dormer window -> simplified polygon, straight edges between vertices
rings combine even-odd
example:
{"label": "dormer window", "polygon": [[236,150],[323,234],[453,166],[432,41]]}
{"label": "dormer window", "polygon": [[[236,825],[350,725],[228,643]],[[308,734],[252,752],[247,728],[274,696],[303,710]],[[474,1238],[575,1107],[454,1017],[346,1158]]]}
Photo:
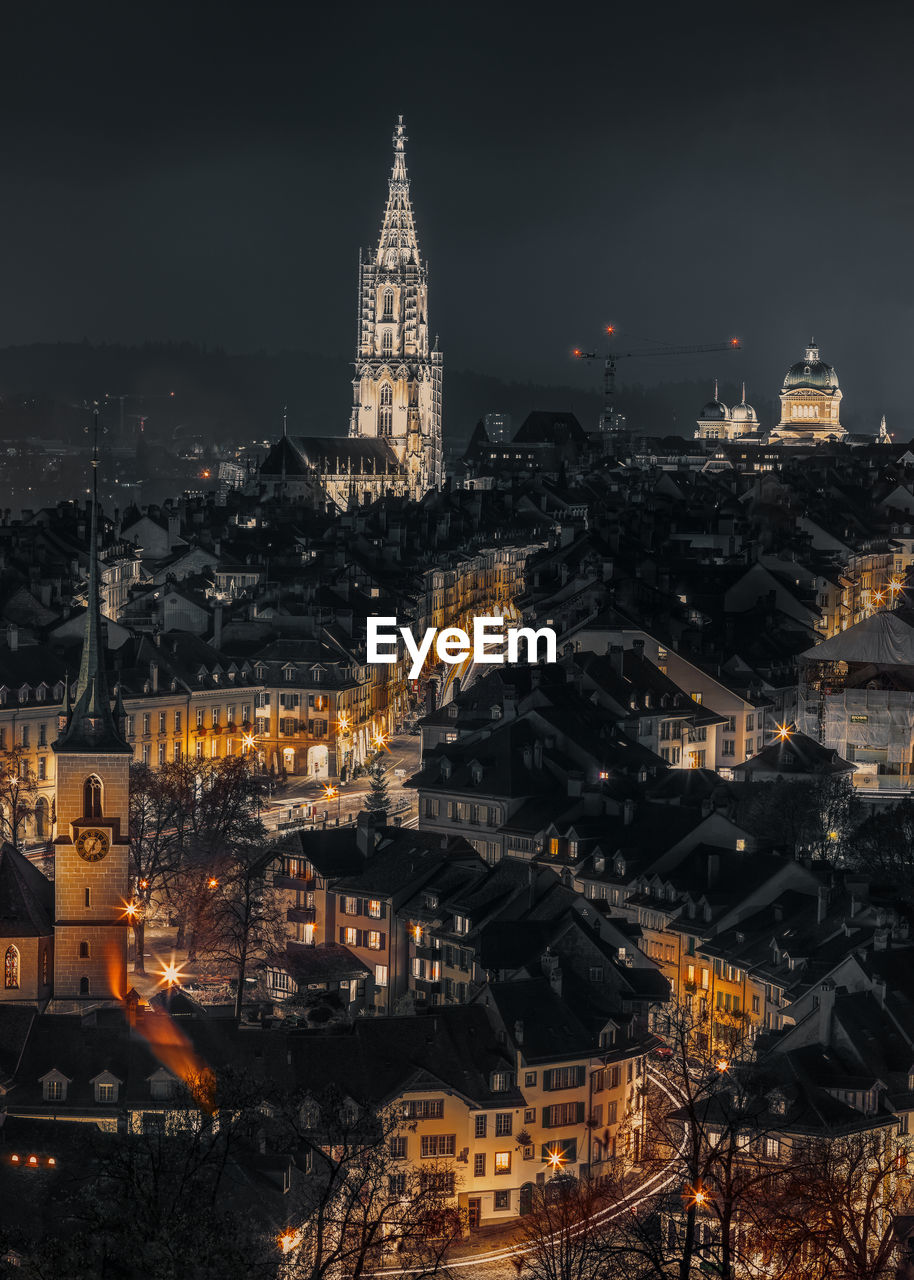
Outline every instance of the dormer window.
{"label": "dormer window", "polygon": [[784,1095],[779,1092],[775,1092],[770,1095],[769,1101],[771,1113],[782,1117],[786,1114],[787,1106],[787,1101]]}
{"label": "dormer window", "polygon": [[440,769],[442,780],[449,781],[452,775],[452,766],[451,761],[447,758],[443,758],[441,762]]}
{"label": "dormer window", "polygon": [[617,1029],[614,1025],[610,1024],[601,1031],[599,1039],[599,1044],[601,1049],[608,1049],[615,1046],[617,1037]]}
{"label": "dormer window", "polygon": [[474,762],[471,768],[471,775],[474,785],[478,785],[482,782],[483,770],[481,764]]}
{"label": "dormer window", "polygon": [[111,1071],[106,1070],[93,1077],[90,1081],[94,1088],[95,1102],[100,1103],[114,1103],[118,1102],[119,1089],[122,1083]]}
{"label": "dormer window", "polygon": [[36,700],[43,703],[46,699],[47,691],[47,686],[43,681],[36,689]]}
{"label": "dormer window", "polygon": [[626,867],[625,859],[618,854],[614,860],[614,871],[616,875],[621,877],[625,875]]}
{"label": "dormer window", "polygon": [[66,1101],[69,1084],[73,1082],[61,1072],[55,1068],[38,1079],[42,1086],[42,1097],[45,1102],[57,1102]]}
{"label": "dormer window", "polygon": [[29,696],[29,686],[25,684],[18,690],[18,698],[20,703],[23,703],[27,701]]}
{"label": "dormer window", "polygon": [[508,1091],[511,1086],[512,1080],[512,1073],[505,1071],[497,1071],[490,1074],[490,1091],[493,1093],[503,1093]]}
{"label": "dormer window", "polygon": [[155,1100],[168,1100],[174,1097],[175,1087],[175,1079],[165,1068],[160,1068],[148,1078],[151,1098]]}

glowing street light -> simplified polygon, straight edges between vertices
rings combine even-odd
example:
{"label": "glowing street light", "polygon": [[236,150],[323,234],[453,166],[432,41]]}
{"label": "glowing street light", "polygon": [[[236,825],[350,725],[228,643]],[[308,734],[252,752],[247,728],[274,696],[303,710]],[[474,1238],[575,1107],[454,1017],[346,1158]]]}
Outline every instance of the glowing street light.
{"label": "glowing street light", "polygon": [[723,1073],[729,1069],[730,1064],[728,1060],[723,1057],[716,1062],[716,1069],[719,1073]]}
{"label": "glowing street light", "polygon": [[561,1169],[567,1163],[567,1159],[562,1148],[557,1146],[547,1153],[547,1163],[550,1168],[556,1171]]}
{"label": "glowing street light", "polygon": [[336,787],[332,784],[327,784],[324,788],[324,794],[325,798],[328,802],[335,798],[337,801],[337,825],[339,825],[341,816],[341,791],[339,787]]}
{"label": "glowing street light", "polygon": [[167,987],[170,992],[175,986],[180,987],[183,974],[183,966],[179,965],[172,959],[170,962],[164,963],[159,971],[159,984]]}
{"label": "glowing street light", "polygon": [[280,1248],[283,1253],[287,1253],[293,1250],[298,1243],[296,1234],[289,1229],[278,1236],[278,1243]]}
{"label": "glowing street light", "polygon": [[777,724],[774,732],[776,738],[780,741],[789,741],[793,731],[790,725],[785,722],[781,724]]}

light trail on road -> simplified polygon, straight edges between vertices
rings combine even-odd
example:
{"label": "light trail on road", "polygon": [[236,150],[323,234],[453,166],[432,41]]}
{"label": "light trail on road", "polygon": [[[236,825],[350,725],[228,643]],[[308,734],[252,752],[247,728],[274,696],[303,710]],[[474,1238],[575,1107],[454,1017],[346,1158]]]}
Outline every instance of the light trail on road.
{"label": "light trail on road", "polygon": [[[680,1175],[679,1162],[683,1155],[687,1137],[684,1131],[680,1147],[665,1167],[635,1187],[620,1201],[593,1215],[593,1222],[610,1222],[656,1196],[677,1180]],[[508,1245],[469,1258],[452,1260],[446,1264],[446,1268],[454,1270],[488,1266],[502,1262],[509,1262],[532,1251],[533,1246],[517,1247]],[[366,1275],[380,1278],[424,1274],[425,1268],[384,1268]],[[664,1081],[648,1067],[648,1074],[656,1085],[665,1093],[672,1103],[677,1104],[676,1097]],[[555,1238],[562,1233],[556,1232],[547,1241]]]}

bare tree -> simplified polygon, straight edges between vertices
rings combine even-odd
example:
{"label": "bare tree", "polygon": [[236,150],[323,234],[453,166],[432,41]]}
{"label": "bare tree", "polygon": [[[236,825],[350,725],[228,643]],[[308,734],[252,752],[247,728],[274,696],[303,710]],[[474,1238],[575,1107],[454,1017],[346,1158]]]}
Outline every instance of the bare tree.
{"label": "bare tree", "polygon": [[198,954],[210,961],[230,968],[236,977],[235,1018],[241,1019],[246,978],[251,962],[277,954],[284,950],[286,938],[285,912],[279,895],[265,883],[265,871],[275,854],[261,845],[251,846],[235,845],[221,862],[218,880],[214,885],[207,911],[199,916]]}
{"label": "bare tree", "polygon": [[309,1171],[290,1210],[288,1225],[280,1240],[284,1251],[283,1280],[325,1280],[342,1275],[358,1280],[388,1264],[420,1280],[442,1273],[450,1253],[463,1231],[464,1216],[456,1206],[456,1173],[451,1160],[427,1160],[420,1170],[400,1157],[398,1141],[410,1126],[394,1106],[378,1113],[371,1104],[360,1105],[331,1088],[319,1098],[305,1097],[295,1106],[274,1113],[274,1128],[306,1156]]}
{"label": "bare tree", "polygon": [[177,867],[168,879],[168,899],[179,918],[178,946],[188,945],[188,960],[195,961],[197,938],[207,931],[216,888],[225,867],[230,863],[234,851],[263,845],[266,833],[261,819],[262,783],[251,772],[243,757],[227,757],[219,760],[185,759],[163,767],[164,782],[171,792]]}
{"label": "bare tree", "polygon": [[134,885],[133,897],[128,909],[134,934],[135,950],[134,971],[144,975],[145,924],[151,904],[166,897],[171,877],[179,870],[180,852],[177,840],[176,789],[171,785],[168,771],[154,771],[144,764],[131,766],[130,808],[129,823],[131,868]]}
{"label": "bare tree", "polygon": [[19,743],[6,750],[0,751],[0,843],[7,842],[18,850],[21,846],[28,822],[35,812],[37,791],[37,780],[31,767],[27,749]]}
{"label": "bare tree", "polygon": [[914,1154],[910,1140],[884,1128],[860,1133],[807,1140],[799,1149],[795,1146],[779,1177],[755,1203],[754,1224],[758,1263],[773,1280],[875,1280],[895,1280],[897,1241],[892,1229],[895,1217],[910,1210],[910,1181],[907,1162]]}

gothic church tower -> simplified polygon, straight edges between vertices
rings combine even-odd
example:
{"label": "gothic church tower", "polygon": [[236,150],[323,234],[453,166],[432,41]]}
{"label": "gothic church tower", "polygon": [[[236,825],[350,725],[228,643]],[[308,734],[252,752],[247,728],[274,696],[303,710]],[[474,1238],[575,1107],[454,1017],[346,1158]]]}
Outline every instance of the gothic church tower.
{"label": "gothic church tower", "polygon": [[415,500],[444,481],[441,431],[442,353],[430,349],[427,301],[427,269],[420,256],[411,203],[405,159],[406,134],[401,115],[393,136],[394,158],[385,213],[377,248],[360,256],[359,319],[350,436],[384,440],[407,471],[409,495]]}
{"label": "gothic church tower", "polygon": [[127,922],[125,907],[129,899],[129,774],[132,752],[112,711],[104,663],[104,646],[99,604],[97,444],[93,454],[93,480],[87,611],[81,661],[73,702],[53,748],[57,756],[56,795],[54,966],[54,1001],[122,1000],[127,992]]}

